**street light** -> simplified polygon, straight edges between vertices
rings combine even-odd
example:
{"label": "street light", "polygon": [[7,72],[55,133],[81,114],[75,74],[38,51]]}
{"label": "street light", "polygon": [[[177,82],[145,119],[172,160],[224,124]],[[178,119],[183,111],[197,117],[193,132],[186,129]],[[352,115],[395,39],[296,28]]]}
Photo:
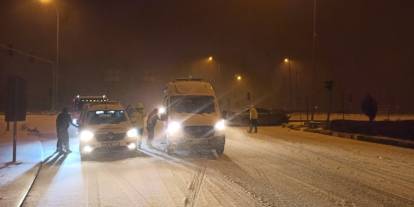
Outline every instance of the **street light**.
{"label": "street light", "polygon": [[209,62],[212,62],[214,60],[212,56],[209,56],[208,59]]}
{"label": "street light", "polygon": [[285,58],[284,61],[285,63],[289,63],[291,61],[287,58]]}
{"label": "street light", "polygon": [[[58,87],[59,67],[59,48],[60,24],[60,15],[57,3],[55,1],[54,4],[55,3],[54,8],[55,6],[56,18],[56,67],[54,71],[53,78],[53,84],[52,99],[53,99],[52,104],[52,110],[55,110],[56,108],[57,99],[58,93]],[[39,2],[43,4],[47,4],[52,3],[52,0],[39,0]]]}
{"label": "street light", "polygon": [[242,80],[242,76],[240,75],[236,75],[236,79],[237,81],[241,81]]}

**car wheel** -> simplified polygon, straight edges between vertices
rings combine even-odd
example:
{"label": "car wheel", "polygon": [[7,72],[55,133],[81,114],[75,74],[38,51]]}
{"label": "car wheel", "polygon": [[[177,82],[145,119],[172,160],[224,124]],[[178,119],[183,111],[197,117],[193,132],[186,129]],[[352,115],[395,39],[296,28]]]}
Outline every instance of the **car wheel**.
{"label": "car wheel", "polygon": [[85,154],[81,153],[80,155],[81,161],[87,161],[89,158],[89,156]]}
{"label": "car wheel", "polygon": [[216,147],[216,151],[218,155],[222,155],[224,152],[224,144],[221,145]]}

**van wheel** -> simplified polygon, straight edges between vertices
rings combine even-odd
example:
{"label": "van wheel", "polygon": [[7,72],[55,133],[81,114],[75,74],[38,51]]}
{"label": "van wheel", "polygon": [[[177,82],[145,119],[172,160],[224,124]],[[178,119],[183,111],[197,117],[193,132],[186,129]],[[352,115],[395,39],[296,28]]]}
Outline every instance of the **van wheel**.
{"label": "van wheel", "polygon": [[142,141],[138,141],[140,142],[137,142],[137,148],[138,150],[142,149]]}

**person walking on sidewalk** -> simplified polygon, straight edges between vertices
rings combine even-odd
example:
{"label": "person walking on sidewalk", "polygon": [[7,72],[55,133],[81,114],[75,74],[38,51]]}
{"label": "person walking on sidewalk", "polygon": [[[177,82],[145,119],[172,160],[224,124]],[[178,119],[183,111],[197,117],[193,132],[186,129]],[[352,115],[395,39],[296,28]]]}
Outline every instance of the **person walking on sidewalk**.
{"label": "person walking on sidewalk", "polygon": [[69,125],[77,126],[72,123],[72,119],[66,107],[64,107],[57,117],[56,121],[57,139],[57,147],[56,151],[60,153],[70,153],[71,151],[69,145],[69,135],[68,131]]}
{"label": "person walking on sidewalk", "polygon": [[258,113],[255,107],[253,106],[255,105],[251,105],[249,110],[250,124],[249,131],[247,132],[252,133],[252,130],[254,130],[254,133],[257,133],[258,129]]}

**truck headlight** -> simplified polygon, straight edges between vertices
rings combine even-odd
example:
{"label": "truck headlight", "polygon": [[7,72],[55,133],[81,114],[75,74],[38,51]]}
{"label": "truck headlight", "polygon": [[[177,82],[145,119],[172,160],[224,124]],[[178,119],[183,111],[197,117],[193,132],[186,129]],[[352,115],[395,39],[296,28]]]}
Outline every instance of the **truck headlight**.
{"label": "truck headlight", "polygon": [[80,140],[84,142],[89,142],[94,136],[93,132],[92,132],[88,130],[83,130],[82,132],[81,130],[80,136]]}
{"label": "truck headlight", "polygon": [[226,128],[225,121],[226,120],[219,120],[215,125],[215,129],[219,131],[221,131],[225,129]]}
{"label": "truck headlight", "polygon": [[132,137],[138,137],[138,130],[135,128],[131,129],[127,131],[127,136],[131,138]]}
{"label": "truck headlight", "polygon": [[179,122],[173,121],[169,123],[168,124],[167,129],[167,133],[169,134],[173,134],[178,132],[181,128],[181,124]]}

